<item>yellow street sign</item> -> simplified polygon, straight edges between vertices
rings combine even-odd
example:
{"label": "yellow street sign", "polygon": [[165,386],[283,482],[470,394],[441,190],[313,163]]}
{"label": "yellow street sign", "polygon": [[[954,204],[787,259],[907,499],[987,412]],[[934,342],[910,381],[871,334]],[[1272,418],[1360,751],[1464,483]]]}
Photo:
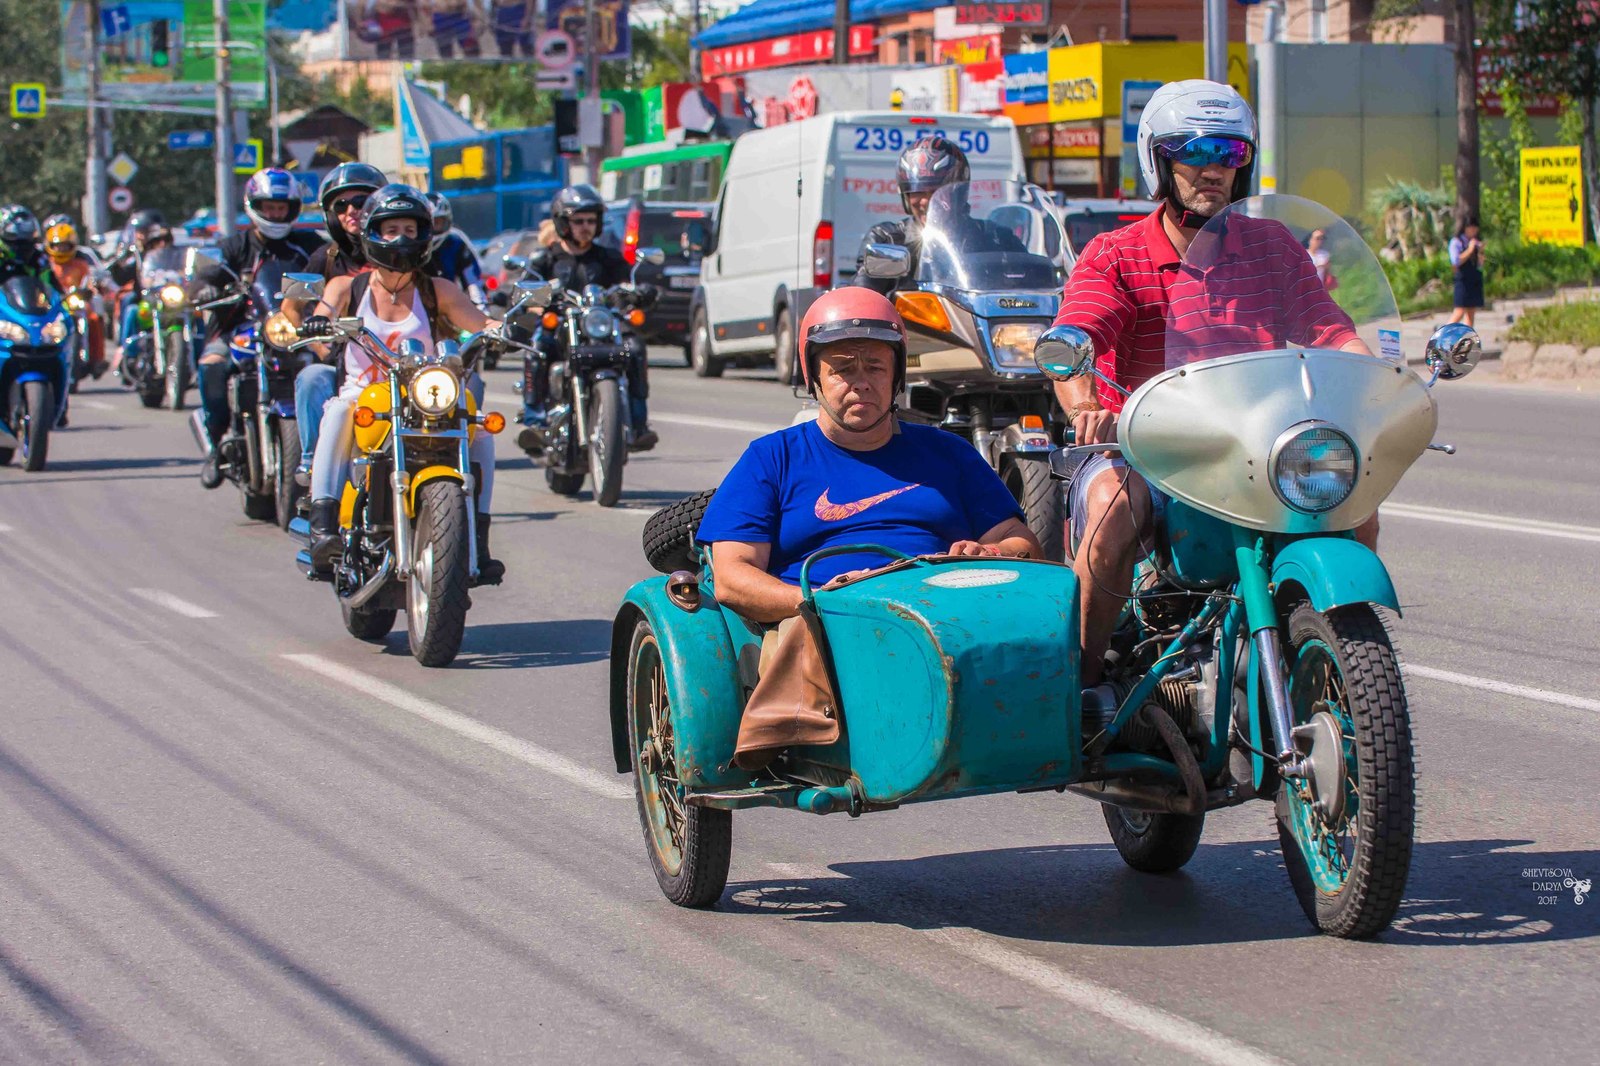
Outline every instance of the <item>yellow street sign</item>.
{"label": "yellow street sign", "polygon": [[1521,150],[1521,234],[1524,242],[1580,247],[1584,244],[1584,220],[1583,185],[1580,148],[1576,146],[1526,149]]}
{"label": "yellow street sign", "polygon": [[45,117],[47,108],[47,87],[41,83],[12,83],[10,87],[9,102],[9,114],[12,119],[39,119]]}

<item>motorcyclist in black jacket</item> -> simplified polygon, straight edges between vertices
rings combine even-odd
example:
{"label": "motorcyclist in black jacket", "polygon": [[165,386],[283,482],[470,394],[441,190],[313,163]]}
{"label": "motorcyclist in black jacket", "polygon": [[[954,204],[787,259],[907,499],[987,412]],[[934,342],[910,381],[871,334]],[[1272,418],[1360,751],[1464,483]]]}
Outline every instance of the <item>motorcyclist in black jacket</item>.
{"label": "motorcyclist in black jacket", "polygon": [[[962,149],[942,135],[936,134],[917,141],[903,152],[897,165],[897,181],[903,206],[908,213],[903,219],[876,224],[864,235],[858,254],[856,273],[852,284],[873,289],[888,296],[895,288],[915,285],[922,253],[922,233],[934,193],[943,186],[970,183],[970,166]],[[1027,251],[1009,230],[969,218],[961,227],[954,251]],[[872,243],[904,247],[910,252],[910,270],[902,279],[868,277],[863,268],[867,249]],[[948,227],[953,220],[945,218]]]}
{"label": "motorcyclist in black jacket", "polygon": [[34,214],[19,203],[0,208],[0,280],[18,276],[30,276],[49,289],[60,289],[44,253],[42,242],[42,231]]}
{"label": "motorcyclist in black jacket", "polygon": [[[630,280],[632,272],[621,252],[598,243],[605,206],[604,200],[591,185],[581,184],[562,189],[552,204],[553,241],[529,257],[527,271],[548,280],[559,280],[565,290],[580,290],[590,284],[607,289]],[[523,423],[527,427],[519,434],[518,444],[531,454],[541,453],[548,400],[548,362],[558,355],[555,337],[541,331],[533,341],[539,357],[529,357],[525,367]],[[642,340],[632,333],[627,337],[630,353],[627,376],[633,439],[629,450],[644,451],[652,449],[660,438],[648,425],[648,385],[646,348]]]}
{"label": "motorcyclist in black jacket", "polygon": [[[217,299],[221,290],[237,285],[248,287],[265,261],[282,262],[285,273],[305,270],[312,256],[323,243],[315,233],[293,231],[293,223],[303,204],[297,181],[285,169],[269,168],[257,172],[246,184],[243,195],[245,210],[252,224],[218,245],[219,266],[198,269],[193,297],[197,304]],[[234,368],[229,356],[229,337],[243,322],[248,312],[244,301],[214,309],[209,315],[205,343],[198,366],[206,440],[210,450],[199,474],[204,488],[216,488],[222,482],[222,445],[232,423],[226,384]]]}

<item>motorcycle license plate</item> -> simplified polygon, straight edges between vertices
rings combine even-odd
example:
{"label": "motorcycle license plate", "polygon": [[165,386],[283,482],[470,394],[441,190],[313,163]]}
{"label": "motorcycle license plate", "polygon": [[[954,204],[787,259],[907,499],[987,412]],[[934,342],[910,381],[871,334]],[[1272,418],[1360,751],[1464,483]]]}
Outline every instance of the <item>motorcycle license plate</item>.
{"label": "motorcycle license plate", "polygon": [[695,288],[698,282],[698,278],[694,276],[675,276],[670,279],[670,287],[676,289],[691,289]]}

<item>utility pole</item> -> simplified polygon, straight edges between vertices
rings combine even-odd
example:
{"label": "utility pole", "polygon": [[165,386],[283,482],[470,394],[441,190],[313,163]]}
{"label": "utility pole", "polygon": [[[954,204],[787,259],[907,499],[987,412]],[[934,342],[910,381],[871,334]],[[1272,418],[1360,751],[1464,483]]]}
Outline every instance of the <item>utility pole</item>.
{"label": "utility pole", "polygon": [[270,52],[270,41],[266,58],[266,69],[268,81],[268,102],[270,137],[270,159],[266,161],[268,165],[277,166],[281,157],[280,131],[277,116],[279,107],[278,88],[278,74],[275,61]]}
{"label": "utility pole", "polygon": [[[585,62],[584,69],[585,81],[584,100],[580,109],[580,132],[584,125],[584,114],[591,114],[600,120],[600,131],[603,139],[603,110],[600,101],[599,57],[597,48],[598,24],[595,0],[585,0]],[[588,177],[589,183],[597,183],[603,154],[603,146],[592,144],[586,146],[585,157],[589,173]]]}
{"label": "utility pole", "polygon": [[1131,41],[1131,8],[1132,0],[1121,0],[1120,11],[1120,20],[1121,40],[1126,41]]}
{"label": "utility pole", "polygon": [[105,161],[105,147],[99,100],[101,91],[99,23],[99,0],[90,0],[86,6],[87,23],[85,30],[88,50],[86,71],[88,105],[86,109],[86,124],[87,128],[86,185],[87,194],[84,209],[85,237],[105,232],[109,229]]}
{"label": "utility pole", "polygon": [[850,0],[835,0],[833,27],[833,63],[839,65],[848,64],[849,58]]}
{"label": "utility pole", "polygon": [[690,17],[689,80],[696,82],[702,81],[700,56],[698,47],[694,42],[701,31],[701,23],[700,0],[691,0]]}
{"label": "utility pole", "polygon": [[221,237],[232,236],[235,232],[232,103],[231,99],[229,37],[227,0],[214,0],[214,27],[216,52],[215,189],[218,232]]}
{"label": "utility pole", "polygon": [[1285,0],[1268,0],[1264,6],[1264,42],[1256,49],[1258,90],[1258,162],[1257,171],[1260,194],[1276,193],[1279,187],[1278,130],[1281,102],[1279,62],[1282,46],[1280,42],[1285,18]]}
{"label": "utility pole", "polygon": [[1205,77],[1209,80],[1220,83],[1227,83],[1228,63],[1228,0],[1205,0],[1204,17]]}

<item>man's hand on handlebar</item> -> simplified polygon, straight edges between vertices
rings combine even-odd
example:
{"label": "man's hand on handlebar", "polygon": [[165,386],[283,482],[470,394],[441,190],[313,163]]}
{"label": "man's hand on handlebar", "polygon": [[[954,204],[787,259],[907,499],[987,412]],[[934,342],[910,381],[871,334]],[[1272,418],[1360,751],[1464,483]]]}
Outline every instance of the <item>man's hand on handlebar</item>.
{"label": "man's hand on handlebar", "polygon": [[1115,443],[1117,439],[1116,413],[1100,408],[1089,409],[1080,407],[1073,416],[1074,444],[1080,445]]}

